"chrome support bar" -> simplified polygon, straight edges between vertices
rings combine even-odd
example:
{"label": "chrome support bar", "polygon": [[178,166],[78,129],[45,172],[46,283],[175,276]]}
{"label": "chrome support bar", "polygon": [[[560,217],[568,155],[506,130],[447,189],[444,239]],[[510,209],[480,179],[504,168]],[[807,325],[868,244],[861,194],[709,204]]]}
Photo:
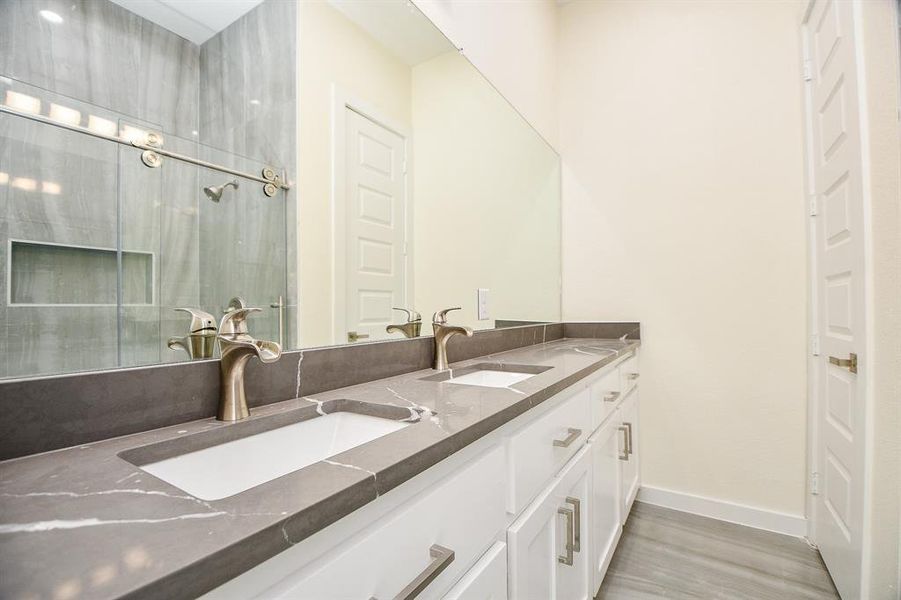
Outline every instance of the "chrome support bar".
{"label": "chrome support bar", "polygon": [[574,542],[574,513],[572,509],[568,508],[558,508],[557,513],[565,518],[567,522],[566,529],[566,542],[565,546],[566,554],[557,556],[558,562],[571,567],[574,563],[575,540]]}
{"label": "chrome support bar", "polygon": [[429,550],[430,558],[432,559],[428,566],[409,584],[395,597],[395,600],[411,600],[415,598],[451,564],[455,557],[454,551],[434,543]]}
{"label": "chrome support bar", "polygon": [[17,110],[4,105],[0,105],[0,112],[90,136],[96,138],[136,148],[142,150],[141,159],[148,167],[155,168],[160,166],[162,156],[243,178],[263,184],[265,194],[270,197],[274,195],[278,189],[288,190],[292,187],[285,181],[270,167],[265,167],[260,175],[255,175],[189,156],[165,150],[159,147],[160,141],[159,135],[151,132],[144,141],[124,139],[120,137],[106,134],[84,127],[57,121],[43,115],[30,113]]}
{"label": "chrome support bar", "polygon": [[566,497],[566,502],[573,505],[574,515],[574,537],[573,548],[575,552],[581,552],[581,503],[580,499],[573,497]]}
{"label": "chrome support bar", "polygon": [[562,440],[553,439],[553,446],[558,447],[566,448],[570,446],[582,433],[582,429],[572,428],[567,428],[568,433],[567,437]]}
{"label": "chrome support bar", "polygon": [[621,426],[616,429],[623,433],[623,451],[618,456],[619,460],[624,461],[629,461],[629,453],[628,449],[629,445],[628,438],[628,430],[625,426]]}

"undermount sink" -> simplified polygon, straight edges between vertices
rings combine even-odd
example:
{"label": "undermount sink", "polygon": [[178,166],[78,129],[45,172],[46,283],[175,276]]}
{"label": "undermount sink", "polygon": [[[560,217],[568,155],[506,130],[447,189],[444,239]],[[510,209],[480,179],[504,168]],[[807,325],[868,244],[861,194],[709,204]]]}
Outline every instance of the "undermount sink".
{"label": "undermount sink", "polygon": [[422,379],[426,381],[434,381],[454,384],[486,387],[505,388],[553,368],[548,366],[508,364],[502,363],[480,363],[461,369],[451,369]]}
{"label": "undermount sink", "polygon": [[[406,427],[420,418],[417,411],[399,407],[344,400],[334,400],[314,406],[232,425],[170,441],[125,451],[119,455],[146,472],[202,500],[217,500],[234,495]],[[230,439],[224,442],[223,433]]]}

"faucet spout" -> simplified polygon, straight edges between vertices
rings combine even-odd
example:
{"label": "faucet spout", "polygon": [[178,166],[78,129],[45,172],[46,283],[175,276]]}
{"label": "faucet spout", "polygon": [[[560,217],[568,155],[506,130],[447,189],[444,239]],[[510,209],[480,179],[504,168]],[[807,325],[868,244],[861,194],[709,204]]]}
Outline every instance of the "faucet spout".
{"label": "faucet spout", "polygon": [[239,421],[249,416],[244,386],[244,373],[248,361],[255,357],[264,363],[272,363],[280,358],[282,351],[281,347],[277,342],[256,340],[248,334],[244,320],[249,313],[260,309],[240,309],[229,312],[223,317],[218,338],[220,353],[220,368],[221,393],[217,419],[224,421]]}
{"label": "faucet spout", "polygon": [[446,313],[453,309],[446,310],[437,312],[433,317],[433,327],[435,342],[435,355],[433,365],[433,369],[438,370],[444,370],[448,369],[448,365],[447,350],[446,346],[449,339],[457,335],[463,335],[467,337],[472,337],[473,331],[471,328],[464,326],[447,325],[446,317]]}

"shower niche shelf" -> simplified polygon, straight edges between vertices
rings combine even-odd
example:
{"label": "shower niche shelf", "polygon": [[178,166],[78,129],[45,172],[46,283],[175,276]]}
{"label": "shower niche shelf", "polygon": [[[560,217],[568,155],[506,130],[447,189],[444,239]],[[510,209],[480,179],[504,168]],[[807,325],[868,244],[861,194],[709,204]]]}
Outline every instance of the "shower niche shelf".
{"label": "shower niche shelf", "polygon": [[[118,287],[118,262],[116,249],[39,242],[11,240],[9,248],[8,276],[9,306],[30,306],[115,306],[119,302]],[[126,305],[152,305],[154,297],[154,255],[149,252],[123,251],[122,256],[122,302]]]}

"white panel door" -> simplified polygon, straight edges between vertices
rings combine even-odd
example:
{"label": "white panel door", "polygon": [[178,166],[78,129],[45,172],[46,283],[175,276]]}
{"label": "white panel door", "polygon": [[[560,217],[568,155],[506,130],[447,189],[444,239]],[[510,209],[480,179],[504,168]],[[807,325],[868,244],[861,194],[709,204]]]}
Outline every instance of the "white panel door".
{"label": "white panel door", "polygon": [[346,107],[346,189],[345,219],[346,223],[346,315],[347,341],[387,339],[386,326],[392,323],[392,307],[407,305],[406,290],[406,219],[405,140],[397,134],[351,109]]}
{"label": "white panel door", "polygon": [[612,418],[590,439],[592,472],[590,503],[591,561],[593,591],[597,591],[600,587],[621,532],[621,517],[620,466],[621,436],[618,419]]}
{"label": "white panel door", "polygon": [[[816,206],[813,272],[816,319],[815,330],[821,344],[816,366],[815,468],[818,474],[818,495],[814,498],[811,533],[844,600],[861,598],[861,580],[865,431],[865,311],[862,155],[858,78],[855,49],[855,1],[816,0],[804,25],[804,40],[808,63],[807,110],[809,133],[808,157],[813,198]],[[856,369],[848,363],[856,356]]]}
{"label": "white panel door", "polygon": [[590,456],[588,447],[583,447],[546,489],[530,504],[510,527],[507,534],[509,598],[517,600],[590,600],[590,570],[588,557],[590,545],[589,516],[589,490]]}

